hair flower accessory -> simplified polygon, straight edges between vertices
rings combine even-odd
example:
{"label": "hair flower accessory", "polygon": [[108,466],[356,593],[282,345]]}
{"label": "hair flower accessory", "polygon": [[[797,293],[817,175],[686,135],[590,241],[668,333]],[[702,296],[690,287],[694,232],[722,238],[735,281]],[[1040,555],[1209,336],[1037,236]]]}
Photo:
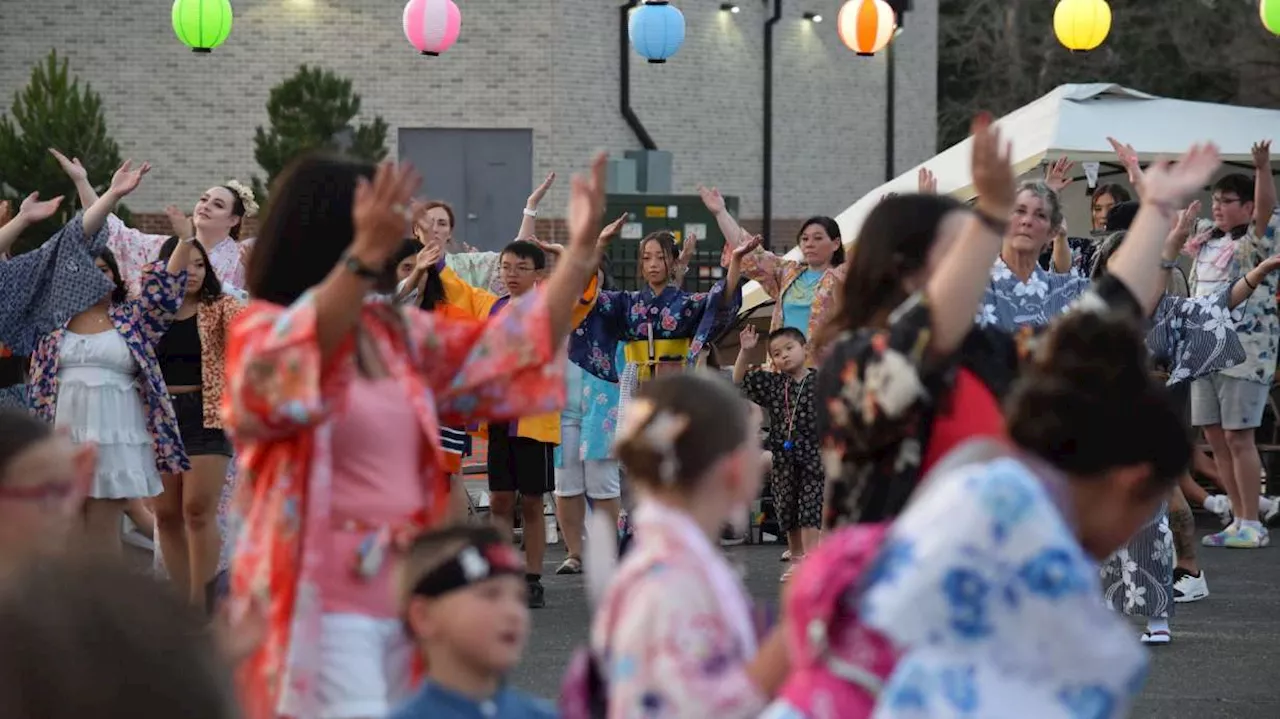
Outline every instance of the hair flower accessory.
{"label": "hair flower accessory", "polygon": [[236,193],[244,206],[246,217],[255,217],[260,209],[252,190],[237,180],[233,179],[226,182],[224,186]]}

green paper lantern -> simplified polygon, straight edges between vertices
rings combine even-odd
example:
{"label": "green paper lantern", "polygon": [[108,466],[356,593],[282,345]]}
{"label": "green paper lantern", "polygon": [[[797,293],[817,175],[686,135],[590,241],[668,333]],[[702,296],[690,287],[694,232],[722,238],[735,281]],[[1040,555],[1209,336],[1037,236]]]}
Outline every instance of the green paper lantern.
{"label": "green paper lantern", "polygon": [[1259,11],[1262,23],[1267,30],[1273,34],[1280,35],[1280,0],[1261,0],[1259,7]]}
{"label": "green paper lantern", "polygon": [[230,0],[175,0],[172,7],[172,25],[177,38],[197,53],[208,53],[226,41],[232,28],[233,13]]}

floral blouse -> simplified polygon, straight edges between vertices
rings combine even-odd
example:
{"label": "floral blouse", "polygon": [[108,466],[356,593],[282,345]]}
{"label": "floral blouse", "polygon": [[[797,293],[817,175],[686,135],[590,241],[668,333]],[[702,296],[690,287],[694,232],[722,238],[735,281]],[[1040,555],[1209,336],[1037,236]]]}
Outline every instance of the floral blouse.
{"label": "floral blouse", "polygon": [[94,258],[107,243],[108,233],[103,228],[92,236],[84,235],[83,214],[78,214],[49,240],[34,250],[0,262],[0,341],[15,355],[30,355],[41,336],[65,325],[72,317],[96,304],[113,289],[112,283],[95,267]]}
{"label": "floral blouse", "polygon": [[736,315],[741,303],[741,293],[736,287],[728,291],[721,280],[708,293],[689,293],[669,284],[656,296],[648,285],[637,291],[601,291],[592,310],[573,332],[570,339],[569,358],[589,373],[610,382],[618,383],[621,368],[614,362],[619,344],[648,339],[650,328],[654,340],[691,339],[688,360],[691,366],[706,344],[723,330]]}
{"label": "floral blouse", "polygon": [[[1224,371],[1225,375],[1254,382],[1270,385],[1274,379],[1277,360],[1277,346],[1280,341],[1280,314],[1277,310],[1277,292],[1280,287],[1280,276],[1274,272],[1267,274],[1245,303],[1237,308],[1240,318],[1235,326],[1247,355],[1244,361]],[[1251,223],[1242,237],[1233,240],[1234,251],[1227,274],[1231,277],[1238,277],[1251,270],[1262,260],[1276,253],[1280,227],[1280,209],[1272,215],[1267,226],[1261,230]],[[1203,222],[1198,228],[1199,232],[1184,246],[1184,253],[1195,258],[1214,232],[1211,223]],[[1198,280],[1194,265],[1190,279],[1194,295]]]}
{"label": "floral blouse", "polygon": [[[567,403],[580,402],[576,414],[567,409],[561,415],[561,425],[576,423],[579,427],[579,440],[577,448],[567,447],[570,452],[576,450],[577,459],[585,461],[609,460],[613,458],[612,447],[620,411],[620,385],[603,380],[570,363],[567,374]],[[555,449],[555,467],[564,467],[563,453],[567,448],[563,443]],[[625,361],[620,347],[614,362],[621,364]]]}
{"label": "floral blouse", "polygon": [[222,421],[220,410],[226,382],[225,371],[226,343],[232,321],[238,316],[244,307],[244,303],[238,298],[231,295],[223,294],[211,303],[200,302],[197,311],[197,323],[201,345],[201,358],[203,422],[205,428],[222,428]]}
{"label": "floral blouse", "polygon": [[[154,442],[157,470],[163,474],[175,474],[191,469],[181,439],[176,419],[154,348],[168,329],[185,293],[186,271],[169,275],[164,262],[157,261],[144,268],[141,277],[141,289],[137,298],[109,306],[108,315],[115,329],[124,339],[141,371],[138,384],[138,391],[146,412],[146,423]],[[57,403],[60,350],[65,334],[65,324],[42,337],[32,357],[29,402],[33,412],[50,423],[54,422]]]}
{"label": "floral blouse", "polygon": [[[771,332],[783,328],[784,299],[788,291],[808,268],[806,264],[758,248],[743,257],[741,268],[743,276],[759,283],[768,296],[775,301],[770,328]],[[833,314],[837,305],[840,289],[844,282],[850,263],[846,262],[840,265],[829,267],[820,278],[816,287],[808,327],[799,329],[805,330],[805,336],[811,339],[820,336],[818,331]],[[726,245],[722,263],[727,264],[732,249]],[[811,344],[809,348],[810,359],[814,357],[815,347]]]}
{"label": "floral blouse", "polygon": [[1234,314],[1228,307],[1228,299],[1232,282],[1213,296],[1189,298],[1164,295],[1153,314],[1146,338],[1147,347],[1157,365],[1168,371],[1170,386],[1207,375],[1237,365],[1245,359],[1245,352],[1235,328]]}
{"label": "floral blouse", "polygon": [[[250,304],[232,326],[227,352],[228,388],[223,398],[223,418],[235,444],[241,476],[235,503],[241,523],[231,577],[231,598],[239,603],[256,598],[268,606],[268,628],[260,648],[239,667],[238,678],[245,713],[251,719],[317,716],[317,680],[322,599],[316,582],[331,523],[332,419],[355,371],[354,340],[348,340],[334,357],[321,362],[314,295],[308,292],[289,308],[259,301]],[[421,478],[432,522],[447,510],[448,478],[441,467],[439,424],[459,426],[478,419],[505,420],[559,410],[564,401],[563,362],[550,342],[550,314],[541,291],[533,291],[487,321],[459,319],[369,300],[359,326],[371,337],[418,417],[424,451]]]}
{"label": "floral blouse", "polygon": [[[113,214],[107,217],[106,226],[108,234],[107,246],[115,256],[121,271],[122,278],[131,292],[137,293],[140,285],[142,270],[157,258],[162,245],[169,239],[170,235],[148,234],[126,226],[118,217]],[[230,237],[226,237],[208,252],[210,262],[218,279],[223,283],[226,292],[244,299],[245,273],[243,257],[251,245],[250,239],[239,243]]]}
{"label": "floral blouse", "polygon": [[[823,526],[832,527],[855,522],[885,521],[903,507],[917,484],[932,431],[933,417],[951,389],[959,366],[972,370],[999,399],[1013,382],[1020,358],[1026,355],[1037,330],[1025,328],[1015,335],[995,328],[975,328],[958,353],[938,359],[926,353],[931,340],[931,310],[923,293],[916,293],[890,315],[888,328],[844,332],[832,347],[819,372],[816,401],[822,461],[828,484]],[[1136,322],[1141,320],[1140,305],[1120,280],[1104,275],[1084,297],[1081,302],[1132,314]],[[861,513],[862,494],[875,491],[881,500],[870,517]]]}
{"label": "floral blouse", "polygon": [[1023,326],[1040,327],[1048,324],[1051,319],[1062,312],[1089,287],[1090,279],[1073,273],[1063,274],[1047,272],[1036,265],[1030,277],[1024,284],[1001,258],[997,256],[991,272],[991,282],[980,304],[976,321],[979,327],[997,327],[1010,332]]}
{"label": "floral blouse", "polygon": [[649,514],[650,505],[642,505],[634,514],[636,537],[611,581],[592,624],[591,645],[607,684],[608,719],[685,719],[691,717],[742,719],[759,716],[767,700],[746,672],[746,664],[755,653],[755,629],[745,589],[720,552],[693,523],[659,516]]}
{"label": "floral blouse", "polygon": [[1022,459],[1006,456],[934,475],[891,527],[878,559],[868,573],[858,606],[863,624],[891,640],[901,655],[872,716],[878,719],[917,719],[965,716],[987,719],[1121,719],[1146,680],[1147,656],[1127,622],[1102,604],[1097,564],[1078,544],[1064,500],[1066,479],[1047,467],[1034,470]]}

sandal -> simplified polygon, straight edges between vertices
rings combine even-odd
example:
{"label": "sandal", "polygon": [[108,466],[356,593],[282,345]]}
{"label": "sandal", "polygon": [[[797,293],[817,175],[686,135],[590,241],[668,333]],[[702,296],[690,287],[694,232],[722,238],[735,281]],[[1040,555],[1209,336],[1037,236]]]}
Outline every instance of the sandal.
{"label": "sandal", "polygon": [[1165,645],[1171,643],[1171,632],[1168,630],[1145,631],[1141,637],[1141,642],[1145,645]]}
{"label": "sandal", "polygon": [[569,555],[561,564],[557,569],[555,573],[558,575],[572,575],[581,574],[583,570],[581,559],[574,555]]}
{"label": "sandal", "polygon": [[782,554],[780,558],[780,562],[789,562],[792,558],[792,554],[790,549],[786,549]]}

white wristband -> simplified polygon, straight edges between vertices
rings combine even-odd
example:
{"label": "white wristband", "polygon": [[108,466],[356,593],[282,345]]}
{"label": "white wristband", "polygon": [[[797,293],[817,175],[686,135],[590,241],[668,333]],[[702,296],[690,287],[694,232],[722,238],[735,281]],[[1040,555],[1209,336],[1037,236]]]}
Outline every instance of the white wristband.
{"label": "white wristband", "polygon": [[536,218],[538,214],[537,210],[526,208],[522,210],[525,217]]}

